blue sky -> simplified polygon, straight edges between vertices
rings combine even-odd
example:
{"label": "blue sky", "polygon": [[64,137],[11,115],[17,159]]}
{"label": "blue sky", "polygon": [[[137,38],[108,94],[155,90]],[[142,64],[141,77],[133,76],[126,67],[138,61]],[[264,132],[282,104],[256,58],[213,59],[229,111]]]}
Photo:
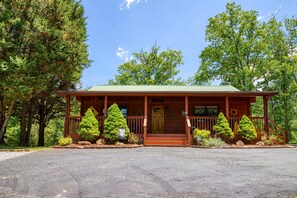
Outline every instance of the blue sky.
{"label": "blue sky", "polygon": [[[87,21],[89,56],[93,61],[90,67],[85,70],[81,80],[84,88],[100,84],[107,84],[110,79],[113,79],[119,65],[123,63],[130,58],[133,52],[138,52],[142,49],[150,49],[155,42],[160,45],[162,50],[168,48],[182,51],[184,59],[184,65],[179,67],[180,72],[179,76],[185,79],[194,75],[200,65],[199,54],[207,44],[205,41],[205,30],[209,18],[217,14],[225,11],[225,5],[230,1],[222,0],[117,0],[82,0],[82,3],[85,8],[85,14]],[[296,0],[243,0],[234,2],[241,5],[244,10],[255,10],[259,12],[259,20],[264,20],[272,14],[277,13],[278,18],[290,17],[297,13],[297,7]]]}

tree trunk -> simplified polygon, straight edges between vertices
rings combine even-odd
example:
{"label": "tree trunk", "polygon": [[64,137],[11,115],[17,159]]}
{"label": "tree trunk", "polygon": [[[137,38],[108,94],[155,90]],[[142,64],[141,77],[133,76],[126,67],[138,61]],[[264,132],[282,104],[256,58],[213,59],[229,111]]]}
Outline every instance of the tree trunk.
{"label": "tree trunk", "polygon": [[35,98],[33,98],[35,97],[31,98],[30,106],[28,114],[29,114],[27,126],[26,133],[27,134],[26,139],[27,144],[29,145],[30,141],[30,135],[32,127],[33,119],[33,115],[35,103]]}
{"label": "tree trunk", "polygon": [[23,101],[22,108],[21,116],[20,129],[20,146],[27,146],[29,145],[27,141],[28,137],[27,139],[26,121],[27,106],[27,102],[25,101]]}
{"label": "tree trunk", "polygon": [[289,115],[288,117],[289,112],[288,105],[288,101],[287,97],[285,97],[284,102],[285,115],[284,118],[285,125],[286,137],[286,142],[290,143],[289,142],[291,141],[291,137],[289,123]]}
{"label": "tree trunk", "polygon": [[9,107],[9,109],[6,116],[5,117],[4,123],[3,124],[1,128],[0,135],[0,139],[2,143],[4,139],[4,134],[6,130],[6,127],[10,119],[13,109],[15,103],[15,99],[13,99]]}
{"label": "tree trunk", "polygon": [[39,123],[39,133],[38,146],[44,146],[44,139],[45,125],[44,118],[43,121]]}
{"label": "tree trunk", "polygon": [[45,114],[46,112],[45,111],[44,102],[42,98],[40,105],[39,106],[39,133],[38,146],[44,146],[44,134],[46,125]]}

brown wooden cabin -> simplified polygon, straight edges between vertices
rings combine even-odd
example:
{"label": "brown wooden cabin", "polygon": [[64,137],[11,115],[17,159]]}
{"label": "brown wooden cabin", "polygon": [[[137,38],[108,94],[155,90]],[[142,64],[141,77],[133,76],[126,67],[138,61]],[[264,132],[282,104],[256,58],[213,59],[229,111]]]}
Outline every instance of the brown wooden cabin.
{"label": "brown wooden cabin", "polygon": [[[173,86],[141,85],[137,86],[131,85],[126,86],[122,85],[118,86],[103,85],[93,87],[87,91],[59,91],[58,95],[66,97],[67,102],[66,109],[64,136],[70,136],[77,140],[78,138],[77,131],[82,117],[88,108],[92,107],[94,113],[100,123],[100,127],[101,135],[104,128],[103,124],[107,114],[107,110],[110,105],[117,103],[126,119],[131,132],[134,132],[143,142],[147,146],[154,146],[158,145],[163,146],[183,146],[190,145],[191,141],[191,133],[195,128],[211,130],[213,136],[215,134],[211,127],[216,124],[217,114],[222,111],[229,121],[230,126],[233,130],[236,122],[238,123],[242,115],[248,115],[256,127],[258,134],[258,139],[261,139],[261,132],[272,133],[278,137],[282,143],[286,143],[285,136],[285,131],[280,128],[274,121],[269,118],[268,111],[268,102],[270,97],[277,95],[277,92],[243,92],[231,86]],[[263,97],[264,107],[264,115],[260,117],[251,117],[251,103],[256,102],[256,97]],[[74,97],[81,102],[80,116],[70,116],[70,97]],[[238,133],[232,141],[238,140]]]}

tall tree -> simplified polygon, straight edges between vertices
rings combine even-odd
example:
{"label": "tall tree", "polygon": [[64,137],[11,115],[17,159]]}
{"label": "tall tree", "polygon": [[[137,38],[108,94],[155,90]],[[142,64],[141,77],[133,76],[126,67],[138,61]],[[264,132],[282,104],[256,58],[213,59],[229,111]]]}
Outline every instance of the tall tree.
{"label": "tall tree", "polygon": [[160,47],[155,44],[150,51],[144,51],[142,50],[138,53],[133,53],[133,57],[130,61],[126,62],[118,67],[118,74],[115,75],[115,80],[110,80],[108,84],[133,85],[163,85],[184,84],[181,80],[175,78],[179,71],[177,67],[183,64],[183,57],[181,51],[174,50],[170,50],[170,49],[159,52]]}
{"label": "tall tree", "polygon": [[[40,1],[34,0],[30,1],[24,0],[4,0],[0,5],[3,12],[0,25],[1,37],[1,48],[3,52],[0,57],[1,72],[0,77],[4,76],[3,80],[0,85],[1,93],[1,99],[5,105],[1,105],[1,115],[5,115],[6,119],[2,119],[0,137],[1,139],[15,103],[20,105],[21,112],[19,115],[21,118],[21,131],[20,144],[24,145],[28,145],[30,132],[34,117],[37,112],[39,116],[35,116],[40,126],[40,145],[44,145],[44,128],[54,113],[53,106],[58,105],[59,100],[55,100],[55,91],[58,89],[68,89],[73,87],[73,84],[79,81],[82,71],[89,63],[87,50],[86,39],[85,19],[83,16],[84,11],[80,3],[74,0],[44,0]],[[10,107],[8,110],[6,106]]]}
{"label": "tall tree", "polygon": [[256,11],[248,11],[242,10],[240,6],[233,3],[228,3],[226,6],[226,11],[210,18],[209,23],[206,28],[206,40],[210,44],[201,52],[200,57],[202,62],[197,73],[194,78],[195,83],[202,84],[214,80],[221,80],[222,84],[230,84],[235,86],[241,90],[255,90],[255,84],[262,76],[263,71],[267,68],[267,63],[265,59],[266,54],[269,49],[267,45],[268,36],[265,31],[265,24],[261,24],[257,19],[258,15]]}
{"label": "tall tree", "polygon": [[206,40],[210,44],[200,53],[201,64],[194,78],[195,83],[200,84],[208,83],[214,80],[221,80],[221,84],[230,84],[238,88],[243,91],[262,90],[271,90],[280,92],[279,96],[272,98],[270,109],[274,118],[287,132],[287,138],[290,142],[291,125],[294,118],[294,114],[293,108],[296,104],[296,60],[295,56],[297,47],[296,44],[296,18],[284,19],[285,24],[281,21],[277,21],[275,17],[271,17],[269,20],[261,22],[257,21],[258,13],[255,11],[248,11],[242,10],[240,6],[233,3],[228,3],[226,7],[226,11],[215,16],[209,19],[209,23],[206,30]]}

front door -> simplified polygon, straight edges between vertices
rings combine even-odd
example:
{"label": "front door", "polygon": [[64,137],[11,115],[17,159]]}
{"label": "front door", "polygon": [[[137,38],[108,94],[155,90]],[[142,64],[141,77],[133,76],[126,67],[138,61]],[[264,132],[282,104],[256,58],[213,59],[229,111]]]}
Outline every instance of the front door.
{"label": "front door", "polygon": [[153,106],[152,109],[152,133],[164,133],[164,107],[162,106]]}

